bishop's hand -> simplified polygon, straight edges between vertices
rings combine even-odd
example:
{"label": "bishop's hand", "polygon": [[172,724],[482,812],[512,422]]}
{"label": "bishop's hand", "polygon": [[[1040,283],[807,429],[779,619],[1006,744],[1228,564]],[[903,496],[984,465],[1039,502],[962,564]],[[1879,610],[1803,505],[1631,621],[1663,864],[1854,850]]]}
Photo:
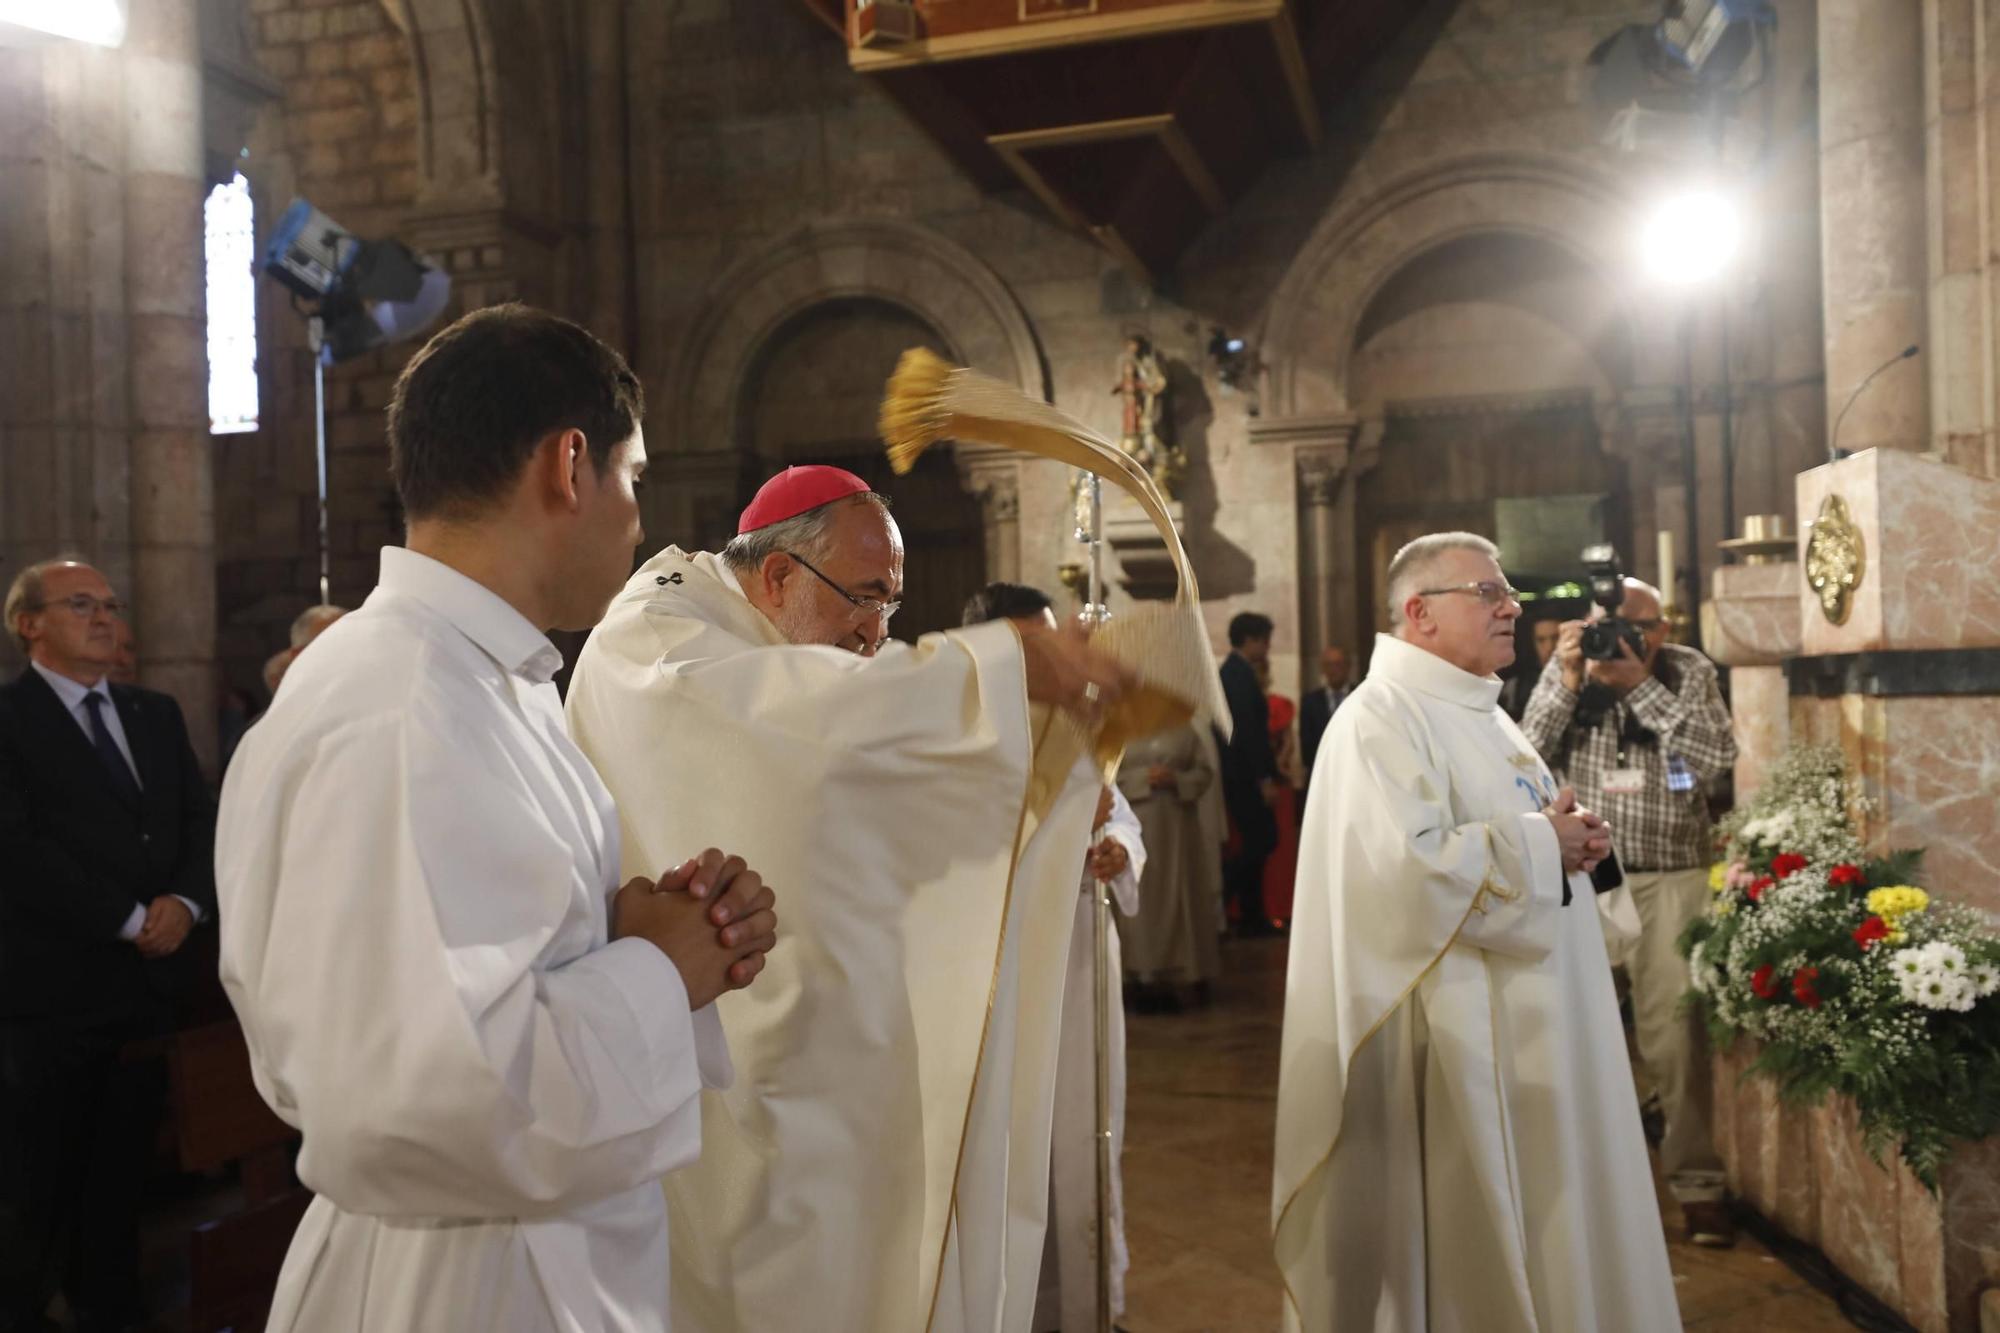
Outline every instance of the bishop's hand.
{"label": "bishop's hand", "polygon": [[1033,701],[1064,707],[1092,721],[1137,681],[1134,673],[1113,658],[1091,647],[1087,631],[1074,624],[1055,631],[1028,626],[1020,627],[1028,696]]}

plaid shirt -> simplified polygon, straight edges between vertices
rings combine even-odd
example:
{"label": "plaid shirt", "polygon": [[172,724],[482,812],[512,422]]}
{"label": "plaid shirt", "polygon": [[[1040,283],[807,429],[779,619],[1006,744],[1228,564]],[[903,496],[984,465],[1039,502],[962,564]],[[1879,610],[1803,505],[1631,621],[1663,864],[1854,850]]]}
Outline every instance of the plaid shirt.
{"label": "plaid shirt", "polygon": [[[1579,696],[1564,686],[1559,658],[1551,657],[1526,707],[1520,727],[1562,783],[1574,787],[1579,802],[1610,820],[1617,853],[1625,869],[1634,872],[1678,870],[1707,865],[1713,852],[1705,789],[1729,771],[1737,756],[1731,720],[1720,693],[1716,668],[1700,651],[1669,643],[1660,647],[1662,661],[1654,674],[1612,705],[1596,726],[1586,729],[1574,720]],[[1637,769],[1644,774],[1644,790],[1628,794],[1604,792],[1607,776],[1614,769]]]}

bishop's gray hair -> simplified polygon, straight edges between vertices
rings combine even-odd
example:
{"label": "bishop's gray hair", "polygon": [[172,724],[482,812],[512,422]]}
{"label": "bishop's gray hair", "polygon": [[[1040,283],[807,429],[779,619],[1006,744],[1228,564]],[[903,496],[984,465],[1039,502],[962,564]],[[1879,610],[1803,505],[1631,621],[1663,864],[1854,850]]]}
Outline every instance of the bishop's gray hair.
{"label": "bishop's gray hair", "polygon": [[1420,536],[1402,546],[1393,556],[1386,574],[1386,592],[1388,616],[1392,627],[1399,628],[1404,624],[1403,605],[1408,599],[1431,581],[1439,559],[1450,552],[1468,550],[1498,560],[1500,551],[1493,542],[1476,534],[1460,531],[1450,531]]}
{"label": "bishop's gray hair", "polygon": [[734,537],[722,548],[721,557],[732,570],[743,573],[759,570],[768,556],[781,553],[794,555],[814,564],[823,564],[831,555],[831,529],[836,512],[844,505],[857,502],[873,502],[886,512],[890,507],[889,497],[870,491],[843,496],[789,518]]}

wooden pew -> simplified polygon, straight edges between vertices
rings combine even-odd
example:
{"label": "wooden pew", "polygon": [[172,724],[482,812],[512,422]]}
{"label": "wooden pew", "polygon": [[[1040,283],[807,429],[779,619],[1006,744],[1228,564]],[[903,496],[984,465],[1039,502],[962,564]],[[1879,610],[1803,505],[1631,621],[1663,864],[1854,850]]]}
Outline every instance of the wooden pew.
{"label": "wooden pew", "polygon": [[312,1195],[296,1183],[291,1164],[291,1146],[298,1135],[271,1112],[254,1087],[247,1050],[239,1024],[231,1019],[175,1033],[168,1047],[172,1125],[181,1168],[190,1172],[210,1171],[237,1162],[244,1193],[243,1209],[195,1228],[190,1238],[190,1333],[261,1330],[287,1246]]}

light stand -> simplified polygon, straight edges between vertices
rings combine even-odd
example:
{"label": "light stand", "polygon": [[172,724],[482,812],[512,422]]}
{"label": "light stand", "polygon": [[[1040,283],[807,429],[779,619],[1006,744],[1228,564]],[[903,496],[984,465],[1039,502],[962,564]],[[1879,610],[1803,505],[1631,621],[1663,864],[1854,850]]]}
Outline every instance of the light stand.
{"label": "light stand", "polygon": [[442,315],[452,288],[447,273],[395,241],[366,241],[337,224],[303,199],[294,199],[266,244],[262,270],[293,292],[293,304],[307,319],[307,339],[313,366],[318,519],[318,581],[320,605],[330,605],[330,518],[325,367],[415,336]]}
{"label": "light stand", "polygon": [[[1095,1260],[1096,1274],[1096,1327],[1099,1333],[1112,1333],[1111,1262],[1113,1135],[1110,1023],[1112,993],[1119,980],[1110,973],[1111,902],[1108,883],[1100,879],[1094,885],[1093,913],[1096,1194]],[[1088,478],[1090,527],[1087,536],[1089,550],[1088,599],[1084,615],[1093,626],[1101,626],[1109,616],[1104,606],[1102,478],[1092,473]]]}
{"label": "light stand", "polygon": [[329,509],[327,423],[324,386],[325,370],[323,351],[325,330],[323,317],[315,314],[307,321],[308,343],[313,361],[317,476],[319,583],[320,605],[330,605],[330,532]]}

